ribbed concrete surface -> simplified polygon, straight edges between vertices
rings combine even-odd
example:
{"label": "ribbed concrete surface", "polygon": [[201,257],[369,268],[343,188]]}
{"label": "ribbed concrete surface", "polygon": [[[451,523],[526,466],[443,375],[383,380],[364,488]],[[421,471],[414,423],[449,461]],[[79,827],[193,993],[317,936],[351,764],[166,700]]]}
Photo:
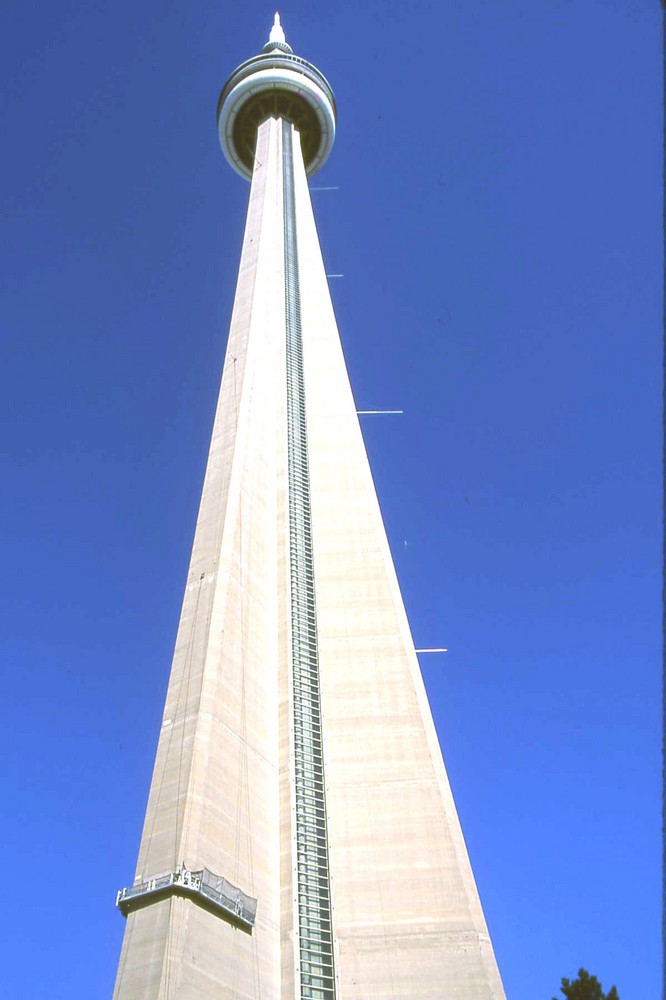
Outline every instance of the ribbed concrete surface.
{"label": "ribbed concrete surface", "polygon": [[440,752],[386,538],[349,385],[319,249],[303,168],[298,171],[300,269],[310,456],[313,531],[327,771],[330,846],[341,996],[348,1000],[386,997],[479,1000],[504,996]]}
{"label": "ribbed concrete surface", "polygon": [[[114,997],[118,1000],[297,1000],[297,922],[295,912],[289,621],[289,564],[286,461],[282,183],[280,124],[272,119],[261,126],[230,339],[136,876],[142,880],[185,864],[192,869],[205,866],[259,899],[257,923],[251,935],[180,897],[146,906],[129,916]],[[504,997],[430,714],[382,523],[345,369],[312,214],[306,179],[295,136],[297,213],[317,607],[327,776],[327,796],[339,998],[346,1000],[398,997],[413,1000],[500,1000]]]}
{"label": "ribbed concrete surface", "polygon": [[190,870],[205,866],[259,899],[257,922],[251,935],[187,899],[175,898],[150,906],[129,915],[114,997],[118,1000],[202,1000],[215,997],[275,1000],[280,996],[280,922],[278,760],[278,575],[276,399],[283,381],[275,366],[284,331],[281,183],[278,130],[265,125],[260,134],[230,336],[192,556],[136,874],[138,881],[177,867],[183,859]]}

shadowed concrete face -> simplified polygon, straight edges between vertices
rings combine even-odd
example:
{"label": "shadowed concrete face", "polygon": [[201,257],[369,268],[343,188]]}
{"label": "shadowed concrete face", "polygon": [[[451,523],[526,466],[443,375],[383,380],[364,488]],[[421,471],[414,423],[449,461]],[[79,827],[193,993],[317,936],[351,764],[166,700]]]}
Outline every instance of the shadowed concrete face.
{"label": "shadowed concrete face", "polygon": [[441,756],[387,543],[343,359],[313,217],[298,133],[280,118],[269,118],[259,127],[248,217],[224,372],[136,875],[137,883],[180,868],[208,868],[258,900],[256,923],[250,930],[182,895],[170,895],[130,911],[114,996],[118,1000],[178,1000],[302,998],[499,1000],[504,997]]}

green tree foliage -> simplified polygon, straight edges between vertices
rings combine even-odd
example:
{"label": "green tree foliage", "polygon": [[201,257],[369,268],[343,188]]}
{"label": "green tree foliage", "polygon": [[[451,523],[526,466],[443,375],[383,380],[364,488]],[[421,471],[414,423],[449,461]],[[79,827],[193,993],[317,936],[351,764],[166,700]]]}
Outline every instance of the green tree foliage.
{"label": "green tree foliage", "polygon": [[[603,993],[601,984],[595,976],[591,976],[585,969],[581,968],[578,973],[578,978],[571,980],[562,977],[561,992],[567,1000],[620,1000],[616,987],[612,986],[607,994]],[[561,1000],[561,998],[553,998],[553,1000]]]}

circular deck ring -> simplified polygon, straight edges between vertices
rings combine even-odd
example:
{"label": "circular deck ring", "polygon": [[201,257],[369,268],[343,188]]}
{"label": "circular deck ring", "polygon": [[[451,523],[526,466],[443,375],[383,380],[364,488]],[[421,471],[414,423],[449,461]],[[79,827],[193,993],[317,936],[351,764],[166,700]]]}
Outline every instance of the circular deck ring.
{"label": "circular deck ring", "polygon": [[323,165],[331,151],[335,135],[336,115],[335,100],[329,84],[316,68],[299,57],[288,53],[273,53],[257,56],[243,64],[233,73],[222,91],[218,105],[218,131],[223,151],[230,165],[244,177],[251,179],[257,128],[267,117],[283,117],[292,122],[299,132],[307,175],[312,175]]}

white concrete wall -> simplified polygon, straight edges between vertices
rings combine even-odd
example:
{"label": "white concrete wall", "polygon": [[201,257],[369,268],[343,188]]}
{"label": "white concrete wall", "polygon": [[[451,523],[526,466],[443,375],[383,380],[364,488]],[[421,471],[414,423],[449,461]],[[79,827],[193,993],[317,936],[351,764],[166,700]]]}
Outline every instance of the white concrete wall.
{"label": "white concrete wall", "polygon": [[186,899],[172,898],[129,915],[114,998],[118,1000],[237,998],[276,1000],[280,995],[280,927],[278,759],[278,576],[276,402],[282,383],[273,361],[284,340],[284,299],[280,132],[273,120],[261,128],[231,329],[212,441],[136,875],[138,881],[177,867],[183,859],[191,870],[205,866],[259,899],[256,925],[251,936]]}
{"label": "white concrete wall", "polygon": [[317,608],[327,771],[327,804],[341,995],[346,1000],[381,998],[488,1000],[504,997],[435,732],[383,526],[346,371],[322,261],[302,162],[297,169],[298,229]]}
{"label": "white concrete wall", "polygon": [[[198,522],[136,874],[140,881],[184,864],[192,870],[205,866],[259,899],[256,925],[251,935],[187,899],[171,897],[129,915],[114,998],[120,1000],[295,1000],[299,997],[293,806],[293,775],[286,438],[286,397],[281,123],[271,119],[261,126],[233,317]],[[381,519],[339,341],[296,135],[296,200],[314,548],[336,956],[340,999],[500,1000],[504,997],[435,733]]]}

